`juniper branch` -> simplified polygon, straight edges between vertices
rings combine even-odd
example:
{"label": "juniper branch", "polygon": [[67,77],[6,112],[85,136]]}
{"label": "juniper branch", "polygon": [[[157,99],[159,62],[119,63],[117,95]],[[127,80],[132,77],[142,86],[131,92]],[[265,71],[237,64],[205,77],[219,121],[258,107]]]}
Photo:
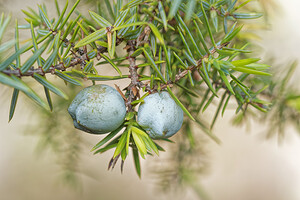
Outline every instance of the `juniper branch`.
{"label": "juniper branch", "polygon": [[136,100],[137,96],[139,96],[138,93],[138,89],[137,87],[139,82],[137,70],[136,61],[135,57],[131,57],[135,50],[135,41],[129,41],[128,44],[129,47],[127,51],[128,51],[129,69],[130,74],[131,82],[127,88],[127,89],[129,92],[129,96],[126,104],[129,112],[132,111],[132,107],[131,102],[135,100]]}
{"label": "juniper branch", "polygon": [[139,75],[137,71],[136,61],[135,57],[131,57],[131,55],[135,52],[136,48],[137,47],[148,42],[151,31],[151,28],[147,25],[144,30],[139,36],[136,40],[129,41],[127,46],[129,65],[129,70],[130,74],[131,82],[127,88],[129,92],[129,96],[126,103],[129,112],[133,110],[131,103],[139,97],[139,91],[138,87],[139,89],[143,83],[139,81]]}
{"label": "juniper branch", "polygon": [[[202,58],[197,61],[197,65],[193,65],[189,67],[183,71],[179,73],[175,76],[175,81],[173,81],[169,80],[168,83],[160,85],[160,88],[161,90],[167,88],[168,86],[170,87],[174,86],[172,85],[177,82],[188,74],[189,71],[191,71],[191,72],[202,67],[202,60],[208,58],[210,54],[211,55],[214,54],[219,49],[221,49],[227,46],[228,46],[229,42],[225,42],[227,43],[224,43],[215,47],[211,50],[209,54],[204,55]],[[157,87],[153,88],[155,89],[150,89],[149,87],[145,87],[147,88],[145,90],[151,93],[157,92]],[[144,84],[144,86],[146,86],[149,84]]]}

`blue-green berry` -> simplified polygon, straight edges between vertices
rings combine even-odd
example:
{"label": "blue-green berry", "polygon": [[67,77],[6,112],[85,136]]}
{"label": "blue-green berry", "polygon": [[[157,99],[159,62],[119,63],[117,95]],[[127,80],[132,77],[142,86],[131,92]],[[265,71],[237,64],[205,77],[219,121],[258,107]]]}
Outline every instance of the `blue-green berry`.
{"label": "blue-green berry", "polygon": [[110,86],[106,85],[94,85],[86,88],[80,91],[76,96],[69,107],[68,111],[72,118],[74,123],[75,128],[91,133],[96,134],[102,134],[107,133],[113,131],[119,127],[124,121],[126,113],[126,108],[125,103],[122,97],[117,90]]}
{"label": "blue-green berry", "polygon": [[151,94],[145,98],[143,103],[139,107],[138,111],[137,120],[138,124],[148,133],[151,138],[156,139],[166,138],[170,137],[179,131],[182,125],[183,121],[183,111],[170,96],[168,92],[157,93]]}

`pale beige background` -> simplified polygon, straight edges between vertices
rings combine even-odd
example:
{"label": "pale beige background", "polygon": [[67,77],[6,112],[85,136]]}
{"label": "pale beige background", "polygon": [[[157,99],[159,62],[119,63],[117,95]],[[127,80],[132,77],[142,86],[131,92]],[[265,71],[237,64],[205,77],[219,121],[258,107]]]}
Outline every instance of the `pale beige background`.
{"label": "pale beige background", "polygon": [[[23,134],[20,130],[36,119],[35,112],[28,108],[29,103],[24,96],[22,103],[17,108],[15,117],[11,123],[7,123],[10,100],[3,95],[3,91],[9,88],[1,86],[0,91],[0,194],[0,200],[21,200],[55,199],[59,200],[68,199],[180,199],[196,199],[192,193],[176,195],[161,194],[154,188],[154,182],[147,171],[147,162],[152,159],[147,157],[147,161],[143,163],[143,180],[138,179],[132,166],[132,160],[127,161],[124,174],[120,176],[119,169],[112,172],[106,171],[107,163],[111,155],[94,156],[85,148],[81,158],[80,168],[84,175],[80,175],[82,182],[81,190],[77,192],[64,186],[59,180],[60,168],[56,163],[55,156],[50,152],[44,154],[39,158],[35,152],[37,141],[36,137]],[[278,145],[276,140],[263,140],[261,135],[265,127],[261,125],[253,124],[249,131],[242,127],[234,127],[229,124],[233,112],[228,111],[215,127],[215,132],[222,141],[222,145],[219,146],[213,143],[208,144],[208,153],[210,157],[211,168],[206,176],[200,181],[213,200],[300,200],[300,139],[292,128],[287,130],[288,135],[283,143]],[[282,6],[282,16],[275,16],[272,22],[272,29],[261,33],[262,40],[261,45],[266,50],[262,57],[276,56],[277,62],[283,64],[291,59],[299,58],[300,34],[300,29],[299,25],[300,15],[298,11],[300,4],[299,0],[280,0],[287,5]],[[28,5],[34,5],[40,1],[2,0],[2,9],[15,15]],[[97,142],[100,138],[86,134],[85,139],[93,144]]]}

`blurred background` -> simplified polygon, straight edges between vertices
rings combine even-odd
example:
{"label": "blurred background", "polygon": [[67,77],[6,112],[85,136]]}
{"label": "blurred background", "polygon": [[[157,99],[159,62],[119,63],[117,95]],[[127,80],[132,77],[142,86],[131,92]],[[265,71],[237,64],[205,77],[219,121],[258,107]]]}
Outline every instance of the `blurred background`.
{"label": "blurred background", "polygon": [[[194,177],[192,182],[188,177],[182,181],[175,179],[162,180],[163,174],[159,174],[158,168],[162,168],[166,165],[172,165],[173,153],[161,153],[160,157],[148,157],[142,164],[142,176],[140,180],[135,172],[132,159],[127,159],[122,175],[118,167],[112,171],[107,171],[107,164],[114,152],[110,152],[95,156],[90,151],[91,147],[99,141],[99,137],[75,131],[71,126],[71,122],[57,98],[57,115],[50,116],[43,116],[38,107],[29,102],[26,97],[19,100],[14,119],[8,124],[11,89],[0,85],[0,199],[6,200],[69,199],[84,199],[88,200],[105,199],[199,199],[199,197],[215,200],[300,200],[300,139],[297,132],[291,127],[286,127],[284,140],[280,142],[275,138],[265,140],[266,125],[253,120],[244,126],[232,126],[233,110],[226,111],[224,117],[219,120],[214,129],[214,133],[219,137],[222,142],[219,146],[208,138],[202,138],[199,153],[191,160],[198,163],[199,159],[203,166],[199,167],[199,176]],[[269,2],[265,0],[265,8],[268,12],[268,16],[265,20],[263,28],[255,32],[259,36],[255,41],[258,57],[271,62],[279,70],[288,66],[292,60],[299,59],[300,33],[299,21],[300,17],[298,10],[300,4],[300,0],[280,0]],[[54,2],[50,1],[9,0],[0,0],[0,12],[11,13],[13,19],[23,17],[21,10],[29,6],[36,9],[36,3],[45,3],[48,7],[48,12],[54,10]],[[289,86],[297,88],[300,71],[298,66]],[[177,152],[176,144],[162,143],[167,152]],[[49,129],[58,124],[64,135]],[[167,187],[178,181],[181,186]],[[56,135],[47,136],[47,131],[52,134]],[[48,122],[40,122],[45,118]],[[13,33],[13,30],[7,31]]]}

